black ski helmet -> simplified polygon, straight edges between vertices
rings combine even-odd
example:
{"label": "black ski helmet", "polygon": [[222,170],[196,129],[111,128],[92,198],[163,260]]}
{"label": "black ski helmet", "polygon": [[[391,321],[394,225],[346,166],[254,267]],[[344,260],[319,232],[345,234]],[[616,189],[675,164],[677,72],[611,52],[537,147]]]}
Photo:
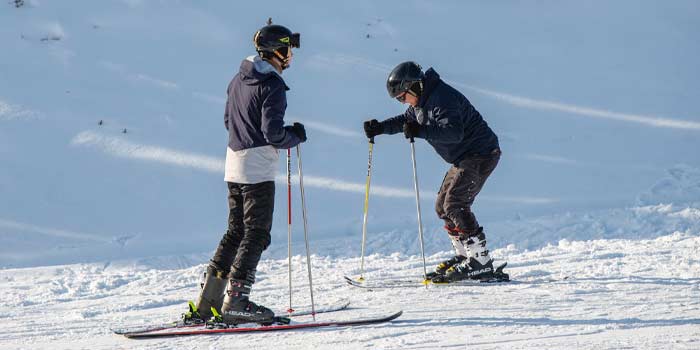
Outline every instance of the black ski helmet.
{"label": "black ski helmet", "polygon": [[411,61],[407,61],[399,64],[391,71],[387,80],[387,90],[391,98],[395,98],[405,92],[410,91],[418,97],[422,93],[423,85],[422,81],[424,77],[421,66],[416,63]]}
{"label": "black ski helmet", "polygon": [[296,48],[300,47],[300,33],[293,33],[286,27],[279,25],[272,25],[270,20],[268,25],[258,30],[255,34],[253,40],[256,50],[262,58],[269,59],[276,57],[283,62],[283,68],[288,68],[288,51],[290,47]]}

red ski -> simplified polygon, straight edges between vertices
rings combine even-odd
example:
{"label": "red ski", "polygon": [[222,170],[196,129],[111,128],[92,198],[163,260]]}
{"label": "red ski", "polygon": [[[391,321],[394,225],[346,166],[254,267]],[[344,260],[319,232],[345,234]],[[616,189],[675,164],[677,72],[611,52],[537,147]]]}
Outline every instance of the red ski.
{"label": "red ski", "polygon": [[242,333],[296,330],[310,328],[337,327],[342,327],[357,326],[389,322],[397,318],[402,315],[402,310],[390,315],[358,319],[312,322],[294,322],[290,324],[272,325],[266,326],[258,325],[242,326],[227,328],[216,328],[210,329],[203,325],[196,327],[166,329],[166,330],[137,333],[132,333],[124,334],[125,337],[132,339],[138,339],[162,337],[169,337],[199,335],[216,334]]}
{"label": "red ski", "polygon": [[[141,333],[159,331],[167,329],[180,328],[190,328],[203,327],[205,323],[193,324],[186,324],[181,321],[172,321],[174,322],[149,325],[143,325],[117,328],[113,328],[112,331],[116,334],[126,336],[131,333]],[[322,305],[316,307],[315,312],[317,314],[341,311],[347,309],[350,303],[349,299],[342,299],[330,304]],[[279,312],[278,314],[283,315],[287,318],[291,318],[310,315],[312,314],[311,308],[307,306],[301,308],[298,310],[294,310],[290,313]]]}

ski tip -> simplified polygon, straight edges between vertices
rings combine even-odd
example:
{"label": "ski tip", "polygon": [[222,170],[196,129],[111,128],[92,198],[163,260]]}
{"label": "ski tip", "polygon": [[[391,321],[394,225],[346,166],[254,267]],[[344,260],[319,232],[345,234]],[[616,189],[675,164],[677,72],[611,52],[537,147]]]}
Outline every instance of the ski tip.
{"label": "ski tip", "polygon": [[388,317],[388,321],[390,321],[395,319],[399,317],[403,314],[403,310],[398,310],[397,312]]}

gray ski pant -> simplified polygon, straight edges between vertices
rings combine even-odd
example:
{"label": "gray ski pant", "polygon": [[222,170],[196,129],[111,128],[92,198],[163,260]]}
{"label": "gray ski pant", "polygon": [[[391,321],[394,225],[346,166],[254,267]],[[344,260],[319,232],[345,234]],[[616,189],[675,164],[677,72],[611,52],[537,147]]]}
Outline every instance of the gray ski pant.
{"label": "gray ski pant", "polygon": [[467,237],[474,235],[478,232],[479,224],[471,208],[472,204],[484,185],[487,179],[496,167],[499,161],[501,153],[500,149],[494,149],[489,155],[473,156],[468,156],[449,169],[445,176],[437,196],[435,209],[438,217],[444,220],[447,228],[461,232]]}

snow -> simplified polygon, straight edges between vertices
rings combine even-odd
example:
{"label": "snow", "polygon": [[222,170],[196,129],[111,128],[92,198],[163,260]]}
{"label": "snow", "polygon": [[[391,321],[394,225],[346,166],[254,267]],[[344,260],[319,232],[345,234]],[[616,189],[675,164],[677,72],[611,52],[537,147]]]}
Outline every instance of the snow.
{"label": "snow", "polygon": [[[118,1],[29,1],[17,9],[11,1],[0,7],[0,191],[0,349],[228,348],[355,349],[479,348],[700,349],[700,167],[700,80],[697,72],[699,7],[695,1],[492,2],[371,1],[294,3],[271,1],[264,14],[256,2]],[[223,169],[226,135],[221,121],[226,85],[250,49],[251,34],[269,18],[302,33],[302,46],[284,77],[290,87],[287,120],[304,122],[310,139],[303,149],[315,299],[321,304],[347,298],[353,307],[318,319],[358,317],[381,309],[403,309],[405,314],[391,324],[310,331],[133,341],[112,334],[111,328],[176,320],[197,295],[202,271],[222,233],[227,214]],[[360,122],[399,114],[404,108],[386,96],[384,82],[391,67],[408,59],[436,69],[448,82],[465,93],[500,137],[504,156],[474,206],[497,262],[507,261],[512,284],[367,290],[344,285],[343,275],[358,277],[367,147]],[[367,280],[420,278],[424,267],[419,249],[409,149],[402,137],[378,137],[375,144],[365,265]],[[252,298],[278,310],[288,309],[285,191],[278,185],[273,243],[263,256]],[[430,208],[447,166],[423,141],[416,144],[428,268],[451,256],[449,242]],[[300,202],[294,187],[293,297],[296,309],[309,305]],[[284,161],[277,182],[285,183]]]}
{"label": "snow", "polygon": [[[700,344],[700,259],[700,236],[677,232],[653,239],[608,239],[584,241],[563,240],[537,250],[522,250],[512,247],[494,250],[494,256],[509,263],[508,271],[518,283],[495,285],[421,287],[367,291],[342,284],[343,274],[359,275],[359,259],[313,256],[315,302],[323,304],[344,298],[352,300],[350,310],[316,316],[318,320],[351,318],[376,313],[377,308],[404,310],[404,315],[390,324],[347,328],[251,335],[237,335],[134,341],[112,334],[110,328],[156,323],[177,319],[188,299],[196,295],[204,264],[172,269],[150,267],[149,263],[85,264],[5,270],[0,271],[3,330],[0,341],[4,349],[39,348],[65,349],[158,348],[278,348],[305,349],[317,347],[390,349],[471,347],[498,348],[574,347],[583,349],[642,348],[696,349]],[[259,280],[254,289],[255,299],[279,310],[287,309],[287,266],[284,260],[263,260],[259,270]],[[420,257],[398,254],[367,256],[365,277],[368,281],[396,278],[421,280],[422,266]],[[309,304],[305,259],[296,255],[293,259],[294,308]],[[432,265],[449,256],[446,252],[428,256],[428,263]]]}

